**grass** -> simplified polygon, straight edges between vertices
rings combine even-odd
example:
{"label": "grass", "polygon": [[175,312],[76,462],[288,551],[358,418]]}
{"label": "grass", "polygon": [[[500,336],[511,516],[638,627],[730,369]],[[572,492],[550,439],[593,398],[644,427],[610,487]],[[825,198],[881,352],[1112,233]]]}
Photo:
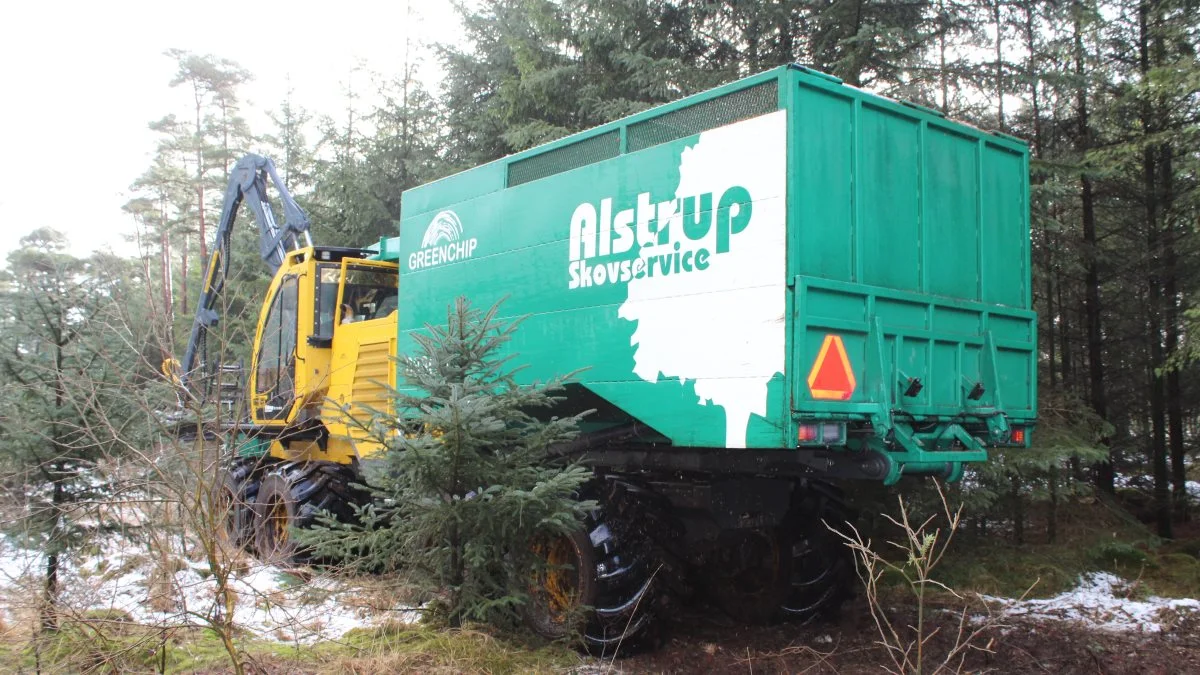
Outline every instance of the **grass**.
{"label": "grass", "polygon": [[1074,588],[1082,574],[1106,570],[1136,583],[1138,592],[1148,595],[1200,598],[1200,559],[1188,553],[1195,545],[1195,540],[1181,539],[1165,544],[1145,527],[1115,506],[1095,501],[1067,505],[1060,511],[1059,538],[1055,543],[1045,543],[1043,524],[1033,523],[1027,526],[1027,537],[1035,541],[1019,546],[1006,542],[1002,536],[978,537],[964,532],[944,561],[937,577],[953,589],[1007,597],[1018,597],[1037,581],[1028,597],[1049,597]]}
{"label": "grass", "polygon": [[352,653],[332,659],[326,664],[327,672],[388,673],[396,672],[447,673],[469,672],[486,673],[559,673],[581,663],[581,656],[564,646],[533,643],[518,637],[502,637],[480,630],[465,629],[453,630],[424,627],[384,627],[376,629],[351,631],[344,639]]}
{"label": "grass", "polygon": [[[308,645],[252,640],[238,641],[250,665],[269,672],[322,673],[560,673],[583,662],[578,654],[567,647],[532,642],[518,635],[505,636],[479,629],[454,630],[395,624],[377,628],[352,630],[340,640]],[[0,663],[24,672],[61,673],[153,673],[164,667],[170,673],[229,672],[229,659],[219,639],[210,631],[193,628],[163,632],[129,623],[117,630],[107,623],[113,617],[97,617],[97,626],[80,623],[68,624],[54,636],[44,637],[35,642],[0,641]]]}

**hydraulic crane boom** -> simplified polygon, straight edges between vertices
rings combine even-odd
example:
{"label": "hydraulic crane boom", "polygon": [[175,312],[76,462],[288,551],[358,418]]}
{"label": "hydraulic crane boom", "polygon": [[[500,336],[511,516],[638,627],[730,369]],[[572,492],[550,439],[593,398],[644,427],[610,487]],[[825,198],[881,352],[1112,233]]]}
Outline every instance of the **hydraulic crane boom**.
{"label": "hydraulic crane boom", "polygon": [[[220,317],[216,307],[226,279],[229,264],[231,235],[239,206],[245,198],[259,228],[260,255],[273,275],[281,266],[288,251],[311,245],[309,217],[296,202],[277,173],[273,162],[267,158],[251,154],[239,160],[233,169],[226,191],[213,249],[209,259],[186,351],[179,372],[180,382],[184,389],[192,393],[193,376],[206,349],[208,331],[218,324]],[[265,191],[268,177],[277,191],[282,205],[284,221],[281,226],[277,221]]]}

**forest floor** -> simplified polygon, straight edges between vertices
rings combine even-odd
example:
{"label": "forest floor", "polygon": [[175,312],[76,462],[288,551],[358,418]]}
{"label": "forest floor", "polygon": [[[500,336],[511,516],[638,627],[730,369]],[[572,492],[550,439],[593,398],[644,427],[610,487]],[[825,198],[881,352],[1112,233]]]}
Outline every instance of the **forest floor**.
{"label": "forest floor", "polygon": [[[925,672],[934,672],[967,631],[981,630],[950,671],[1021,673],[1200,673],[1200,522],[1181,523],[1172,542],[1158,541],[1126,513],[1101,504],[1077,504],[1061,512],[1056,542],[1046,543],[1044,523],[1030,522],[1022,546],[997,533],[962,533],[937,576],[962,594],[933,593],[925,610]],[[411,594],[396,590],[394,581],[373,578],[355,581],[249,564],[237,572],[239,641],[252,673],[536,672],[590,674],[744,672],[874,673],[891,664],[867,602],[861,596],[849,602],[837,618],[804,625],[743,626],[702,605],[674,610],[658,648],[621,660],[583,657],[570,648],[483,629],[453,631],[421,625]],[[189,613],[202,615],[211,583],[201,560],[171,559],[166,578],[132,542],[110,541],[76,561],[65,576],[66,599],[73,603],[75,623],[53,640],[34,643],[30,598],[36,598],[37,559],[0,540],[0,672],[230,672],[224,646],[204,629],[187,625]],[[902,584],[886,586],[880,606],[895,626],[910,626],[918,620],[912,596]],[[174,587],[179,595],[172,601],[155,595],[156,580]]]}
{"label": "forest floor", "polygon": [[[933,635],[924,648],[924,672],[935,672],[945,664],[948,672],[1041,673],[1177,673],[1200,672],[1200,612],[1166,610],[1159,616],[1167,620],[1152,630],[1123,621],[1121,629],[1106,624],[1105,612],[1089,614],[1086,594],[1076,594],[1077,604],[1060,603],[1060,614],[1042,613],[1030,616],[1002,616],[970,642],[975,646],[946,661],[960,636],[960,606],[938,599],[926,612],[926,635]],[[897,670],[883,645],[867,603],[860,598],[847,606],[837,620],[798,626],[751,627],[728,625],[700,616],[681,626],[664,648],[614,663],[625,673],[880,673],[886,666]],[[917,613],[908,607],[888,606],[885,613],[896,627],[916,625]],[[971,632],[978,626],[969,620],[964,629]],[[1121,615],[1117,608],[1107,618]]]}

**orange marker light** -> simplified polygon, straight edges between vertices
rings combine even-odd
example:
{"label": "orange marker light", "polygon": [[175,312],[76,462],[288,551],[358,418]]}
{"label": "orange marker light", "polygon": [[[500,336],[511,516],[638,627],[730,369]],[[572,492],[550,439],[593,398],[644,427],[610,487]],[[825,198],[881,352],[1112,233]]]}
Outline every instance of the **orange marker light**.
{"label": "orange marker light", "polygon": [[1012,443],[1017,444],[1023,445],[1025,442],[1025,428],[1014,428],[1011,434],[1011,439]]}
{"label": "orange marker light", "polygon": [[826,336],[807,379],[808,386],[814,399],[823,400],[848,400],[852,395],[856,387],[856,379],[841,336],[831,334]]}

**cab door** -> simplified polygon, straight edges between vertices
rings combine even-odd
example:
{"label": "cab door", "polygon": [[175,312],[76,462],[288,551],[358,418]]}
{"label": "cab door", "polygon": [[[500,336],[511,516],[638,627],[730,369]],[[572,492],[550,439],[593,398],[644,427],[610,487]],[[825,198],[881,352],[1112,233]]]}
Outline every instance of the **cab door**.
{"label": "cab door", "polygon": [[296,355],[298,334],[299,275],[291,274],[283,277],[263,318],[256,344],[253,369],[252,416],[256,423],[286,422],[296,399]]}

